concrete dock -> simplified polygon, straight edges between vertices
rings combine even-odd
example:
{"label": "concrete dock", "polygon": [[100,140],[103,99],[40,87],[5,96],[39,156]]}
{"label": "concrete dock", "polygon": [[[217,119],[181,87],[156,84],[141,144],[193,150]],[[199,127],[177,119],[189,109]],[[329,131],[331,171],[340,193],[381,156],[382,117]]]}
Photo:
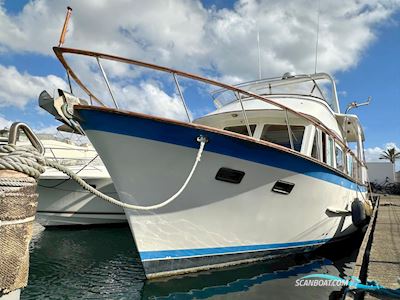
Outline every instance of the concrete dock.
{"label": "concrete dock", "polygon": [[[353,272],[353,276],[360,278],[362,282],[373,281],[386,288],[395,289],[400,289],[400,196],[382,195],[376,206],[358,255],[355,267]],[[392,299],[394,298],[381,295],[367,293],[365,295],[357,294],[356,299]]]}

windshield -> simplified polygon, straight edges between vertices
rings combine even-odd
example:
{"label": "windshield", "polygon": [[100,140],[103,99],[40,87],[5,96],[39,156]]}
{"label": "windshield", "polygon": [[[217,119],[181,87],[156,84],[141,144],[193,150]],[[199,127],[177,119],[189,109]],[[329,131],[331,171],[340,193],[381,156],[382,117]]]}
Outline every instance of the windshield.
{"label": "windshield", "polygon": [[[313,80],[310,78],[306,81],[293,79],[285,80],[286,79],[279,80],[255,82],[247,84],[239,85],[241,89],[263,96],[274,95],[299,95],[315,97],[325,101],[334,110],[333,103],[334,103],[332,92],[333,87],[329,80],[323,79]],[[217,108],[224,106],[229,103],[238,100],[237,95],[233,92],[229,90],[218,90],[211,94],[214,99],[214,102]]]}

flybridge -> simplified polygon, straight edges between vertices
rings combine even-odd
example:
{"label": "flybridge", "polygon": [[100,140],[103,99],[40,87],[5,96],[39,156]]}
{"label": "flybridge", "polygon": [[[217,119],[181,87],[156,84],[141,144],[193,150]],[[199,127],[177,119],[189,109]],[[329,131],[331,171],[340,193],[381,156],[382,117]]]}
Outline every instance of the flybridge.
{"label": "flybridge", "polygon": [[[327,103],[335,113],[340,113],[340,108],[334,79],[329,74],[325,73],[307,74],[295,75],[292,73],[286,73],[281,77],[277,77],[259,80],[251,81],[235,85],[235,87],[258,94],[262,96],[279,95],[304,95],[319,98]],[[238,99],[233,97],[229,90],[219,89],[211,93],[218,108]]]}

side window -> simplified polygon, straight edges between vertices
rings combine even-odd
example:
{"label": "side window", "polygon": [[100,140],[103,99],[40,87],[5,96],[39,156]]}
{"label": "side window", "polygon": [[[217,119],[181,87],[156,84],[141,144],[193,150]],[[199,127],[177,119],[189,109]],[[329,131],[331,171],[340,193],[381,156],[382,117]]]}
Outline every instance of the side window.
{"label": "side window", "polygon": [[[239,126],[235,126],[225,127],[224,130],[237,133],[248,136],[248,131],[246,126],[245,125],[241,125]],[[252,135],[254,134],[256,126],[256,124],[253,124],[249,125]]]}
{"label": "side window", "polygon": [[315,130],[314,138],[313,140],[313,144],[312,148],[311,157],[321,160],[319,148],[319,143],[318,132],[319,131]]}
{"label": "side window", "polygon": [[[286,125],[265,125],[261,134],[260,139],[268,141],[288,148],[292,148],[291,147],[289,136],[288,129]],[[293,142],[294,150],[299,151],[301,150],[301,148],[305,127],[303,126],[290,126],[292,134],[292,138]]]}
{"label": "side window", "polygon": [[335,149],[336,163],[336,168],[344,172],[345,170],[344,160],[345,160],[343,151],[341,147],[337,145],[336,145]]}
{"label": "side window", "polygon": [[358,160],[357,162],[354,158],[353,160],[353,177],[358,180],[359,179],[359,175]]}
{"label": "side window", "polygon": [[334,167],[334,143],[332,138],[328,136],[327,137],[327,145],[326,149],[327,163],[328,164],[333,167]]}
{"label": "side window", "polygon": [[301,147],[302,145],[305,128],[304,126],[290,126],[292,134],[293,142],[294,146],[294,150],[299,151],[301,151]]}
{"label": "side window", "polygon": [[322,161],[326,163],[328,163],[327,160],[327,148],[326,143],[327,145],[326,140],[326,135],[323,131],[322,136]]}
{"label": "side window", "polygon": [[347,154],[347,168],[349,176],[353,177],[353,158],[351,154],[349,154],[351,153]]}

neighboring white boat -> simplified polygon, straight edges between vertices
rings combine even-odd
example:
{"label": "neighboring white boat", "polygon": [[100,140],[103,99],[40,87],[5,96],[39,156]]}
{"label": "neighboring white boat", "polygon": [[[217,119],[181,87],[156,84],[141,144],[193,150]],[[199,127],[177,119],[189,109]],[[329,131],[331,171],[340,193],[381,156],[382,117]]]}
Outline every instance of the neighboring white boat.
{"label": "neighboring white boat", "polygon": [[[41,174],[38,183],[37,191],[39,195],[36,219],[42,226],[79,225],[104,224],[127,222],[123,209],[98,198],[84,189],[74,181],[69,179],[67,175],[51,168],[46,168],[45,173]],[[47,159],[54,160],[65,166],[67,166],[92,186],[113,197],[118,197],[109,174],[107,170],[98,156],[93,146],[86,144],[77,145],[69,139],[58,139],[51,135],[39,134],[39,137],[45,149],[45,156]],[[30,144],[22,135],[18,143],[19,145]],[[5,138],[8,134],[8,130],[2,130],[1,135]]]}
{"label": "neighboring white boat", "polygon": [[[67,124],[70,119],[79,123],[99,154],[110,173],[121,201],[131,204],[149,206],[162,202],[176,192],[187,178],[199,149],[199,138],[207,140],[201,159],[189,183],[175,200],[159,208],[147,211],[126,209],[126,213],[147,278],[195,271],[251,261],[289,253],[308,251],[354,232],[360,221],[367,195],[367,177],[363,151],[364,136],[357,116],[340,113],[335,83],[330,75],[323,73],[300,75],[286,74],[281,78],[261,80],[237,86],[232,86],[198,76],[146,63],[88,51],[55,47],[56,54],[71,76],[93,100],[99,100],[79,79],[64,59],[64,53],[96,57],[101,68],[100,59],[112,60],[141,66],[173,74],[179,94],[181,90],[176,75],[223,88],[214,94],[218,109],[193,121],[185,122],[117,109],[78,104],[80,100],[64,93],[53,102],[74,114],[62,116]],[[228,102],[222,102],[222,95],[230,93],[233,97]],[[348,147],[349,143],[356,145],[356,154]]]}
{"label": "neighboring white boat", "polygon": [[[126,218],[123,209],[98,198],[84,189],[74,181],[70,180],[68,176],[58,171],[48,167],[45,172],[40,177],[38,184],[39,199],[37,213],[37,221],[44,226],[77,225],[109,224],[126,222]],[[44,156],[49,159],[53,159],[75,172],[90,185],[113,197],[118,197],[108,171],[103,164],[94,149],[91,145],[76,145],[63,141],[41,139],[46,151]]]}

